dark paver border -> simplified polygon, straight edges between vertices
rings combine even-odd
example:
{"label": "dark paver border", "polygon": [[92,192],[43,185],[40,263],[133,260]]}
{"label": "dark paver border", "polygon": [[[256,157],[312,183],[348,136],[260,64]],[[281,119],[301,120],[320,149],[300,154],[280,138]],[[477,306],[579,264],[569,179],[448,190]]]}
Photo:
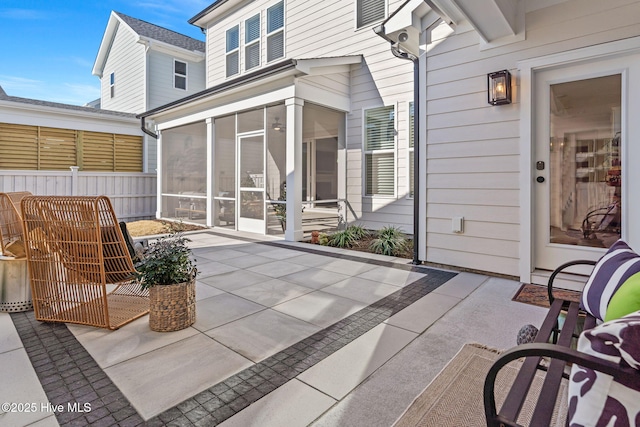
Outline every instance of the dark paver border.
{"label": "dark paver border", "polygon": [[239,236],[235,237],[209,231],[204,233],[254,243],[399,269],[424,273],[425,276],[349,316],[195,395],[145,422],[125,397],[63,323],[44,323],[35,320],[33,312],[11,313],[11,317],[49,401],[54,405],[62,404],[66,410],[68,403],[91,404],[91,412],[63,411],[55,415],[60,426],[90,425],[99,426],[216,426],[329,356],[457,275],[457,273],[339,253],[320,251],[316,249],[284,245],[280,243],[258,241]]}

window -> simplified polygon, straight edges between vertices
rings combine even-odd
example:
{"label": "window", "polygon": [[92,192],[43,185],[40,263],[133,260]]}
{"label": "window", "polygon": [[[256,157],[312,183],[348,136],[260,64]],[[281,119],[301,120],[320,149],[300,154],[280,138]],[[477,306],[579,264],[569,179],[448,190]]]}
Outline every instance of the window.
{"label": "window", "polygon": [[113,98],[114,98],[115,94],[115,72],[112,72],[110,75],[110,97]]}
{"label": "window", "polygon": [[174,60],[174,88],[179,89],[186,90],[187,86],[187,63],[178,60]]}
{"label": "window", "polygon": [[415,139],[414,128],[414,103],[410,101],[409,106],[409,121],[408,125],[409,127],[408,132],[409,136],[408,153],[408,159],[409,163],[408,167],[409,193],[409,197],[414,197],[414,143]]}
{"label": "window", "polygon": [[364,142],[365,158],[365,196],[395,196],[395,110],[393,106],[365,110]]}
{"label": "window", "polygon": [[362,27],[384,19],[386,14],[386,0],[357,0],[356,8],[357,20],[357,29]]}
{"label": "window", "polygon": [[229,77],[238,74],[240,69],[239,66],[239,25],[237,25],[227,30],[226,35],[226,77]]}
{"label": "window", "polygon": [[284,2],[282,1],[267,9],[267,62],[284,57]]}
{"label": "window", "polygon": [[258,14],[245,21],[245,70],[249,70],[260,65],[260,14]]}

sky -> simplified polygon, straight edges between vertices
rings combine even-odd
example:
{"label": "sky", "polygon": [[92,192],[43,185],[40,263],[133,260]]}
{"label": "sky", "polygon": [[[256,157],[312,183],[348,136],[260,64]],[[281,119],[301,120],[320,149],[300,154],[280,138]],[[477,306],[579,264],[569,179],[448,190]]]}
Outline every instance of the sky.
{"label": "sky", "polygon": [[0,85],[7,95],[77,105],[83,105],[100,97],[100,82],[97,76],[92,75],[93,66],[112,10],[158,25],[203,41],[204,37],[200,29],[186,22],[215,1],[213,0],[63,0],[0,0]]}

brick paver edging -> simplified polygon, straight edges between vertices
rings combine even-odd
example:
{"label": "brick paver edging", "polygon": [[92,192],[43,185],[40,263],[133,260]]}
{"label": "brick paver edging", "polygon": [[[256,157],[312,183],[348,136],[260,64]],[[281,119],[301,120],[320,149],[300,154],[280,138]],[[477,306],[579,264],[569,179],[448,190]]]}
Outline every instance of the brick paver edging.
{"label": "brick paver edging", "polygon": [[44,323],[36,321],[32,312],[10,314],[49,401],[54,405],[62,404],[66,408],[69,403],[91,404],[91,412],[65,412],[55,413],[60,426],[92,425],[97,426],[166,426],[215,426],[287,382],[373,328],[454,277],[457,273],[424,268],[344,254],[329,253],[309,248],[292,247],[269,242],[247,241],[272,246],[285,247],[294,250],[400,269],[418,271],[427,275],[332,325],[209,388],[145,422],[125,397],[63,323]]}

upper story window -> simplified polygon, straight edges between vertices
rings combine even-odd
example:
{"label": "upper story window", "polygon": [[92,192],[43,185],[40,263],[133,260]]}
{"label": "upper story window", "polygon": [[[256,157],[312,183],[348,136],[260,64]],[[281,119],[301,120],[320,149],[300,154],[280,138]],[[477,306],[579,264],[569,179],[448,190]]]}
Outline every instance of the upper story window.
{"label": "upper story window", "polygon": [[179,89],[186,90],[187,86],[187,63],[182,61],[174,60],[174,88]]}
{"label": "upper story window", "polygon": [[284,2],[280,1],[267,9],[267,62],[284,57]]}
{"label": "upper story window", "polygon": [[114,98],[115,94],[115,72],[112,72],[110,75],[110,97],[113,98]]}
{"label": "upper story window", "polygon": [[240,39],[239,32],[239,25],[237,25],[227,30],[226,35],[226,76],[229,77],[238,74],[240,70],[239,65],[240,54],[239,49],[239,43]]}
{"label": "upper story window", "polygon": [[245,70],[249,70],[260,65],[260,14],[257,14],[245,21]]}
{"label": "upper story window", "polygon": [[395,190],[395,119],[395,106],[386,106],[377,108],[365,110],[364,137],[365,171],[365,196],[395,196]]}
{"label": "upper story window", "polygon": [[357,0],[356,5],[356,16],[357,28],[369,25],[385,18],[386,12],[386,0]]}

